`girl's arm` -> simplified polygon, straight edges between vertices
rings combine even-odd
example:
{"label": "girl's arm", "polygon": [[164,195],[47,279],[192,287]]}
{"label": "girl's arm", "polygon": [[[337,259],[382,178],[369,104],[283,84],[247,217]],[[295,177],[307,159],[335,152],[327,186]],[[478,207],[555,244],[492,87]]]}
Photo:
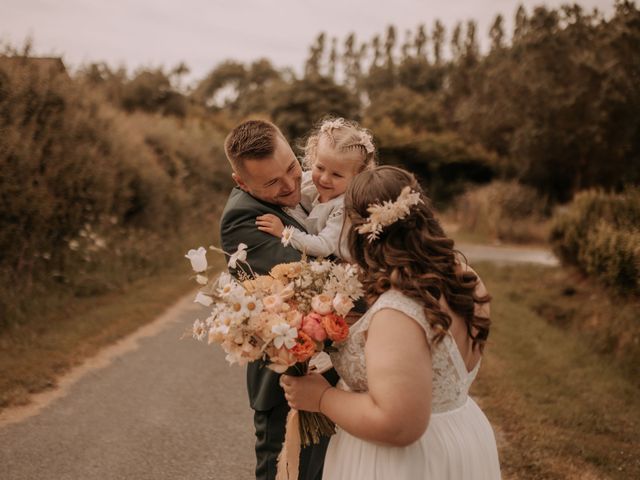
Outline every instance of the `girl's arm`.
{"label": "girl's arm", "polygon": [[[337,253],[338,247],[344,216],[342,207],[331,214],[324,228],[316,235],[309,234],[293,227],[286,227],[287,232],[290,236],[287,243],[297,250],[305,253],[311,256],[324,258]],[[268,214],[257,218],[256,222],[259,230],[266,232],[281,238],[285,228],[280,220],[274,215]]]}
{"label": "girl's arm", "polygon": [[341,207],[330,215],[324,228],[316,235],[309,234],[301,231],[293,227],[289,228],[291,233],[290,236],[289,244],[298,250],[314,257],[327,257],[337,253],[344,217],[343,209]]}
{"label": "girl's arm", "polygon": [[402,313],[391,309],[383,309],[376,313],[371,321],[365,348],[369,392],[363,393],[346,392],[332,387],[319,375],[300,377],[282,376],[281,381],[285,390],[285,396],[293,408],[311,411],[321,411],[347,432],[364,440],[397,446],[405,446],[417,441],[427,428],[431,410],[431,384],[432,380],[430,351],[424,330],[416,321]]}

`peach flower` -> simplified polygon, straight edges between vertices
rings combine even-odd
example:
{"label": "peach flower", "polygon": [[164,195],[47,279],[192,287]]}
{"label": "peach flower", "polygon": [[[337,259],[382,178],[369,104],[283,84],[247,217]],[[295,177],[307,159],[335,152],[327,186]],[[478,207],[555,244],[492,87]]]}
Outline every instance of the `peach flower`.
{"label": "peach flower", "polygon": [[290,350],[296,358],[298,362],[303,362],[309,359],[315,353],[316,349],[315,343],[312,338],[303,331],[299,331],[298,336],[296,340],[296,345]]}
{"label": "peach flower", "polygon": [[328,295],[324,294],[320,294],[313,297],[311,303],[312,309],[316,312],[321,315],[326,315],[331,313],[333,309],[332,304],[332,298]]}
{"label": "peach flower", "polygon": [[332,304],[335,311],[338,315],[342,316],[346,316],[353,307],[354,305],[353,301],[348,296],[338,293],[333,300]]}
{"label": "peach flower", "polygon": [[348,336],[349,332],[349,328],[344,318],[334,314],[323,316],[322,321],[322,325],[326,331],[328,338],[335,342],[340,342],[345,340]]}
{"label": "peach flower", "polygon": [[271,362],[267,367],[278,373],[284,373],[288,368],[296,363],[296,358],[294,354],[289,350],[284,347],[280,348],[276,348],[272,346],[267,349],[267,354]]}
{"label": "peach flower", "polygon": [[283,304],[282,298],[278,295],[269,295],[262,299],[265,309],[272,312],[280,310]]}

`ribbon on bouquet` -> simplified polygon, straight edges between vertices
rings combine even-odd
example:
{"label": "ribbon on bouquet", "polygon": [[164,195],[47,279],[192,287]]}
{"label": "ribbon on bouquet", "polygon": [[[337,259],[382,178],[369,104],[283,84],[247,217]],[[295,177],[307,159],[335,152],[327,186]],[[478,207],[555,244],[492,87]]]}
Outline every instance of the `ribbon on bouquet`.
{"label": "ribbon on bouquet", "polygon": [[299,471],[299,460],[301,448],[301,442],[299,426],[299,414],[297,410],[291,409],[287,415],[285,431],[285,437],[282,449],[278,457],[277,464],[277,469],[276,480],[297,480]]}
{"label": "ribbon on bouquet", "polygon": [[[277,461],[277,469],[276,480],[297,480],[299,472],[299,460],[302,440],[300,435],[299,414],[298,410],[291,409],[288,414],[285,427],[285,436],[282,448]],[[320,373],[324,373],[333,367],[330,357],[326,352],[320,352],[313,356],[309,363],[309,371]]]}

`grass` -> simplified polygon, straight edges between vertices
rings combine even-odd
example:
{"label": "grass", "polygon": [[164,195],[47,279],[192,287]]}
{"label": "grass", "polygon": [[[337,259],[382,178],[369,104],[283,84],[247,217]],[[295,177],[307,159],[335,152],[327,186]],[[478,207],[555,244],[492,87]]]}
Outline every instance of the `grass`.
{"label": "grass", "polygon": [[100,348],[113,343],[153,320],[178,299],[197,285],[189,278],[190,269],[186,260],[161,273],[135,281],[122,292],[114,292],[94,297],[76,298],[54,311],[30,318],[25,322],[15,325],[0,332],[0,410],[9,406],[28,404],[30,395],[55,387],[57,378],[96,353]]}
{"label": "grass", "polygon": [[[632,302],[607,302],[600,290],[587,283],[577,284],[571,273],[560,269],[531,266],[498,267],[480,263],[478,269],[494,298],[492,305],[493,328],[478,382],[473,387],[472,394],[477,397],[497,432],[504,478],[523,479],[617,479],[640,478],[640,400],[637,372],[635,378],[614,349],[603,352],[583,331],[585,320],[608,311],[608,318],[621,317],[637,321],[637,305]],[[607,336],[607,327],[601,325],[601,335]],[[564,315],[562,322],[557,321],[557,314]]]}

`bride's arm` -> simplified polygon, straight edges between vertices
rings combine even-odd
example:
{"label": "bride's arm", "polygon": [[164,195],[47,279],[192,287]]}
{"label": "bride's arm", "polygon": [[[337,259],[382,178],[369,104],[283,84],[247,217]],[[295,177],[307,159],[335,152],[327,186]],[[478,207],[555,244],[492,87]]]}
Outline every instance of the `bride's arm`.
{"label": "bride's arm", "polygon": [[375,314],[369,327],[365,350],[369,391],[365,393],[346,392],[335,388],[328,388],[319,378],[298,378],[288,377],[284,380],[286,396],[292,407],[309,410],[317,410],[321,399],[321,411],[350,434],[369,441],[399,446],[409,445],[419,439],[427,428],[431,409],[431,359],[425,332],[416,321],[396,310],[384,309]]}

